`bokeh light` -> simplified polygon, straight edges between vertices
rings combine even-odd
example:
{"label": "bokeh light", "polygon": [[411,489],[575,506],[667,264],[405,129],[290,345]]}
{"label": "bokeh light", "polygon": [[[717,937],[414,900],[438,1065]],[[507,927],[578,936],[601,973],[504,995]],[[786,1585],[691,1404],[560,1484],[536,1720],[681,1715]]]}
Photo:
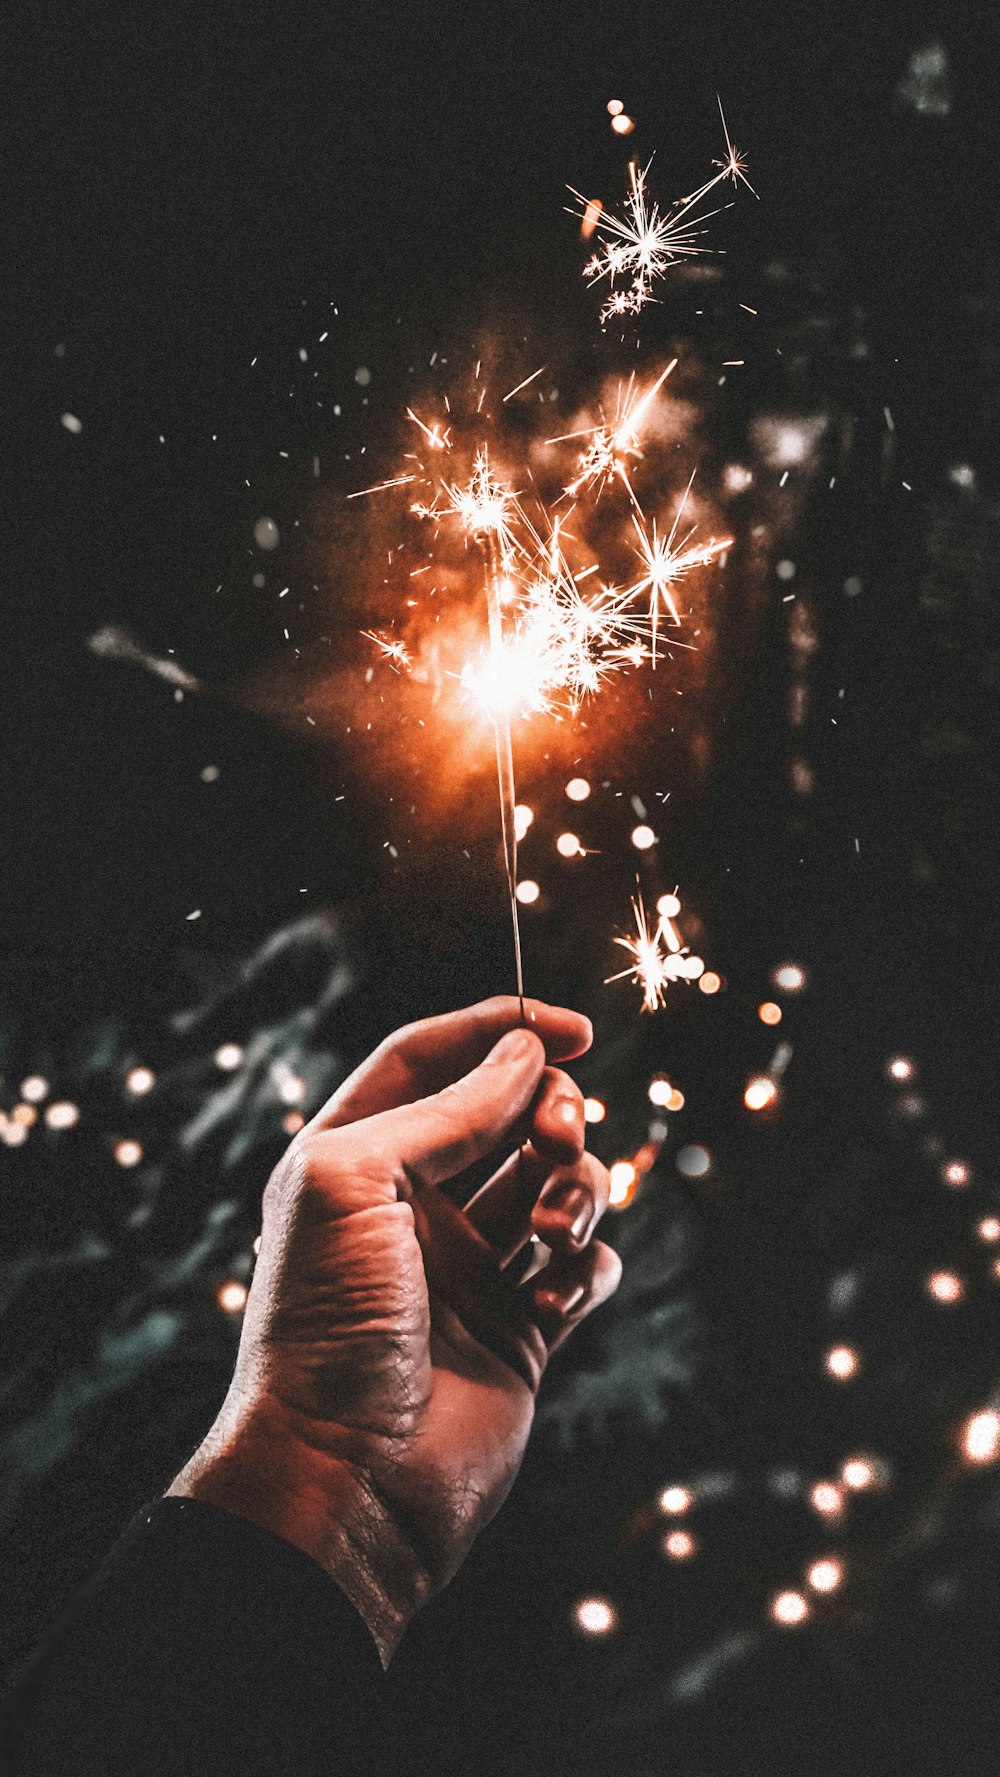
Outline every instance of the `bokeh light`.
{"label": "bokeh light", "polygon": [[856,1456],[846,1460],[841,1469],[841,1478],[845,1486],[854,1491],[865,1491],[874,1486],[877,1478],[877,1471],[874,1463],[868,1457]]}
{"label": "bokeh light", "polygon": [[607,1112],[605,1103],[599,1098],[591,1096],[584,1099],[584,1112],[585,1122],[589,1124],[599,1124],[605,1120]]}
{"label": "bokeh light", "polygon": [[995,1461],[1000,1453],[1000,1415],[994,1409],[986,1409],[971,1416],[965,1426],[963,1436],[963,1450],[968,1460],[977,1463],[987,1463]]}
{"label": "bokeh light", "polygon": [[806,1620],[810,1614],[809,1602],[801,1592],[789,1590],[777,1594],[771,1602],[770,1613],[773,1620],[782,1627],[797,1626]]}
{"label": "bokeh light", "polygon": [[979,1223],[977,1229],[978,1236],[983,1242],[992,1243],[1000,1240],[1000,1218],[990,1216],[982,1219]]}
{"label": "bokeh light", "polygon": [[636,1169],[632,1163],[626,1160],[621,1160],[612,1164],[609,1170],[610,1184],[610,1194],[609,1201],[612,1206],[622,1207],[628,1203],[634,1193],[638,1177]]}
{"label": "bokeh light", "polygon": [[54,1130],[64,1130],[74,1127],[79,1121],[80,1113],[77,1105],[68,1101],[55,1101],[48,1106],[45,1113],[45,1120],[47,1125]]}
{"label": "bokeh light", "polygon": [[942,1305],[955,1305],[964,1297],[965,1289],[963,1281],[956,1273],[942,1270],[931,1274],[927,1281],[926,1287],[928,1292],[935,1301]]}
{"label": "bokeh light", "polygon": [[242,1048],[234,1042],[228,1042],[222,1044],[215,1052],[214,1057],[215,1065],[224,1071],[233,1071],[240,1067],[245,1057]]}
{"label": "bokeh light", "polygon": [[707,1174],[711,1166],[711,1157],[707,1149],[699,1144],[687,1144],[678,1151],[675,1164],[682,1176],[689,1178],[699,1178]]}
{"label": "bokeh light", "polygon": [[534,812],[528,805],[517,805],[514,812],[515,822],[515,836],[519,843],[524,839],[534,820]]}
{"label": "bokeh light", "polygon": [[31,1103],[39,1103],[48,1095],[49,1083],[42,1075],[30,1075],[21,1082],[20,1089],[21,1098]]}
{"label": "bokeh light", "polygon": [[836,1590],[843,1583],[844,1571],[842,1562],[838,1558],[826,1557],[814,1562],[809,1568],[806,1576],[808,1585],[815,1591],[826,1593]]}
{"label": "bokeh light", "polygon": [[708,995],[716,994],[720,990],[722,983],[720,976],[712,971],[708,971],[701,976],[699,983],[700,991]]}
{"label": "bokeh light", "polygon": [[792,963],[785,963],[776,969],[773,976],[774,983],[782,992],[791,993],[801,991],[805,985],[806,979],[805,971],[800,965]]}
{"label": "bokeh light", "polygon": [[841,1488],[831,1481],[821,1481],[814,1484],[810,1492],[810,1502],[815,1510],[825,1516],[833,1517],[840,1514],[844,1507],[844,1500]]}
{"label": "bokeh light", "polygon": [[825,1366],[829,1374],[838,1380],[842,1381],[851,1379],[858,1373],[859,1365],[858,1353],[852,1348],[845,1346],[836,1346],[828,1352],[825,1359]]}
{"label": "bokeh light", "polygon": [[584,849],[577,835],[567,831],[560,834],[556,841],[556,848],[560,855],[566,858],[584,855]]}
{"label": "bokeh light", "polygon": [[523,905],[534,905],[540,897],[540,887],[536,881],[527,878],[518,882],[516,889],[516,897],[518,902]]}
{"label": "bokeh light", "polygon": [[130,1069],[125,1078],[125,1085],[129,1092],[136,1096],[144,1096],[152,1090],[155,1084],[155,1075],[149,1067],[143,1066],[137,1066]]}
{"label": "bokeh light", "polygon": [[959,1160],[951,1160],[945,1164],[942,1170],[942,1177],[945,1184],[952,1188],[960,1189],[966,1187],[971,1181],[971,1170],[967,1163]]}
{"label": "bokeh light", "polygon": [[673,1088],[669,1080],[659,1075],[651,1081],[648,1088],[648,1096],[651,1103],[656,1106],[663,1108],[667,1107],[673,1092]]}
{"label": "bokeh light", "polygon": [[578,1628],[587,1635],[602,1636],[609,1634],[615,1629],[617,1622],[617,1613],[608,1600],[598,1597],[592,1597],[581,1600],[575,1607],[574,1616]]}
{"label": "bokeh light", "polygon": [[891,1059],[887,1065],[887,1071],[890,1077],[896,1081],[903,1082],[911,1080],[915,1074],[914,1063],[908,1057],[898,1056]]}
{"label": "bokeh light", "polygon": [[565,794],[572,802],[583,802],[590,796],[591,787],[587,779],[577,777],[570,780],[565,787]]}
{"label": "bokeh light", "polygon": [[680,1515],[689,1509],[692,1503],[692,1494],[688,1489],[680,1485],[670,1485],[660,1493],[658,1502],[661,1510],[670,1515]]}
{"label": "bokeh light", "polygon": [[143,1149],[141,1143],[135,1139],[127,1138],[118,1141],[115,1145],[113,1152],[116,1163],[125,1168],[131,1168],[139,1164],[143,1157]]}
{"label": "bokeh light", "polygon": [[229,1314],[240,1314],[245,1307],[248,1295],[247,1287],[242,1281],[235,1279],[228,1279],[219,1284],[215,1293],[216,1302],[220,1309]]}
{"label": "bokeh light", "polygon": [[631,834],[631,842],[636,849],[643,851],[650,849],[656,842],[656,835],[648,825],[640,824],[634,828]]}
{"label": "bokeh light", "polygon": [[774,1001],[765,1001],[758,1008],[758,1016],[761,1022],[769,1026],[777,1025],[782,1020],[782,1010]]}
{"label": "bokeh light", "polygon": [[773,1080],[765,1076],[760,1076],[750,1081],[744,1092],[744,1102],[747,1108],[753,1111],[761,1110],[773,1103],[777,1095],[777,1087]]}
{"label": "bokeh light", "polygon": [[681,903],[676,894],[668,893],[660,896],[656,904],[658,913],[663,917],[672,919],[678,917],[681,911]]}
{"label": "bokeh light", "polygon": [[662,1546],[665,1553],[671,1560],[683,1560],[692,1558],[697,1551],[696,1539],[690,1531],[677,1529],[667,1533],[663,1539]]}

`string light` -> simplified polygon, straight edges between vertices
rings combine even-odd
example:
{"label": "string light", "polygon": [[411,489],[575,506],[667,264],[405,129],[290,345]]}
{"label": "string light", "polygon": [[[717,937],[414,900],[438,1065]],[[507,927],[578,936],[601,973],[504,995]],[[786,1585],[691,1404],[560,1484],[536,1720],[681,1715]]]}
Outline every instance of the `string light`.
{"label": "string light", "polygon": [[617,1613],[608,1600],[598,1597],[591,1597],[580,1601],[575,1607],[574,1616],[578,1628],[586,1634],[593,1636],[604,1636],[614,1631],[617,1623]]}

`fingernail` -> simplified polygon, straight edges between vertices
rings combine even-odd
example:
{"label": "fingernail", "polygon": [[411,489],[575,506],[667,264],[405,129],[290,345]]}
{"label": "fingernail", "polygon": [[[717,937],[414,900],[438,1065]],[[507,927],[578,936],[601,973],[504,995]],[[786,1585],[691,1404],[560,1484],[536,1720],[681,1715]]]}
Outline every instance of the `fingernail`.
{"label": "fingernail", "polygon": [[541,1207],[567,1221],[571,1238],[577,1242],[582,1241],[590,1225],[594,1207],[592,1198],[583,1186],[575,1185],[554,1192],[543,1200]]}
{"label": "fingernail", "polygon": [[585,1286],[580,1283],[566,1285],[563,1289],[549,1288],[538,1292],[535,1299],[538,1309],[556,1314],[568,1314],[579,1304],[585,1294]]}
{"label": "fingernail", "polygon": [[519,1028],[506,1033],[495,1045],[486,1058],[486,1064],[501,1064],[527,1057],[534,1049],[539,1039],[529,1031]]}

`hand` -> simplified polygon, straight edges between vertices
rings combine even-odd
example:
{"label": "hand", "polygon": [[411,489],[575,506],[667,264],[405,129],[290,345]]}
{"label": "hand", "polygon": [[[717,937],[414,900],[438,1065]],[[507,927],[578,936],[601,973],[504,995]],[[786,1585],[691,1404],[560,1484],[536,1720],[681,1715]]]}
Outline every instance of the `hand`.
{"label": "hand", "polygon": [[[608,1173],[584,1148],[583,1099],[570,1077],[549,1063],[581,1054],[591,1042],[589,1023],[575,1013],[526,1001],[524,1030],[516,999],[499,999],[410,1026],[386,1040],[291,1143],[264,1192],[262,1238],[233,1381],[216,1425],[168,1492],[203,1498],[272,1529],[319,1559],[361,1611],[387,1664],[414,1610],[449,1581],[476,1536],[503,1503],[520,1467],[547,1358],[584,1317],[614,1292],[622,1269],[614,1250],[590,1237],[608,1202]],[[509,1266],[535,1232],[552,1252],[547,1266],[519,1283]]]}

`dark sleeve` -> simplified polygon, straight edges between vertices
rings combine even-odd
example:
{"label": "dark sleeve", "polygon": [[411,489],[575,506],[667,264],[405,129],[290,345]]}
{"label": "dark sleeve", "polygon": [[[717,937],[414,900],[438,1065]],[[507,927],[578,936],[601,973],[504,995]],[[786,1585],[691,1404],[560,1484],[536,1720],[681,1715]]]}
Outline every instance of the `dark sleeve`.
{"label": "dark sleeve", "polygon": [[143,1506],[95,1573],[78,1589],[16,1682],[0,1713],[0,1770],[14,1777],[201,1777],[238,1771],[241,1777],[360,1777],[376,1771],[385,1674],[369,1630],[341,1590],[307,1554],[270,1532],[209,1504],[170,1497]]}

